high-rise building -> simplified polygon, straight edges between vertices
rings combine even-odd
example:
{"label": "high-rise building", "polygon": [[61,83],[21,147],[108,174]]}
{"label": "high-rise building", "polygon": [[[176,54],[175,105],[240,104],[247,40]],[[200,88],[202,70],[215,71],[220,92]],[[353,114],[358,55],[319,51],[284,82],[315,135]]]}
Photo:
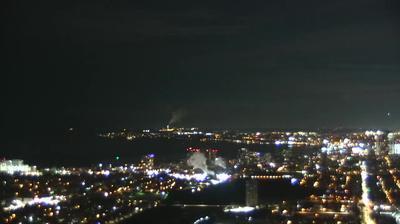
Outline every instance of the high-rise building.
{"label": "high-rise building", "polygon": [[246,206],[252,207],[256,207],[258,204],[258,184],[257,180],[253,179],[247,179],[246,182],[245,186],[246,188]]}
{"label": "high-rise building", "polygon": [[391,155],[400,155],[400,133],[398,132],[394,132],[396,133],[389,133],[388,136],[388,148],[389,152],[387,152]]}
{"label": "high-rise building", "polygon": [[396,142],[392,143],[389,146],[389,154],[392,155],[400,155],[400,143],[394,143]]}
{"label": "high-rise building", "polygon": [[375,138],[375,150],[376,154],[382,154],[385,148],[384,140],[384,136],[382,135],[375,135],[374,140]]}

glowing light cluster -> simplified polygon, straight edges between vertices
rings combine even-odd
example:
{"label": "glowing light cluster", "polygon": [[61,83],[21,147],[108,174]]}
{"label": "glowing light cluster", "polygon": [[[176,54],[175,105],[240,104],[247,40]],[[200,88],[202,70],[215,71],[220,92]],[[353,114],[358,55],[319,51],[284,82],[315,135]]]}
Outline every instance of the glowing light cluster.
{"label": "glowing light cluster", "polygon": [[209,182],[214,185],[215,185],[228,181],[231,177],[231,175],[224,173],[217,174],[215,175],[215,179],[211,178],[205,173],[187,174],[173,173],[169,175],[177,179],[186,180],[194,180],[198,182],[204,182],[208,180],[209,178]]}
{"label": "glowing light cluster", "polygon": [[205,221],[211,220],[210,219],[210,217],[206,216],[204,217],[202,217],[198,219],[194,222],[192,223],[195,224],[199,224]]}
{"label": "glowing light cluster", "polygon": [[23,175],[33,176],[37,176],[41,175],[41,173],[37,171],[35,166],[32,167],[28,165],[24,164],[22,160],[5,160],[0,162],[0,173],[6,173],[12,175],[17,173]]}
{"label": "glowing light cluster", "polygon": [[188,174],[173,173],[172,172],[171,176],[177,179],[188,180],[195,180],[201,182],[201,181],[205,181],[207,177],[207,174],[205,173]]}
{"label": "glowing light cluster", "polygon": [[2,208],[6,211],[11,211],[20,209],[25,207],[26,206],[30,206],[38,204],[47,205],[56,205],[62,201],[64,201],[66,200],[65,196],[50,196],[48,197],[42,197],[40,198],[38,197],[30,199],[14,199],[9,206]]}
{"label": "glowing light cluster", "polygon": [[229,180],[231,176],[230,175],[225,173],[220,173],[222,174],[217,174],[216,177],[217,179],[215,180],[213,179],[209,181],[214,185],[219,184],[225,182]]}
{"label": "glowing light cluster", "polygon": [[367,224],[375,224],[376,222],[371,218],[372,210],[373,209],[371,209],[374,205],[370,199],[369,194],[370,189],[368,188],[367,183],[368,175],[367,170],[367,166],[365,161],[363,161],[361,167],[361,176],[362,184],[361,182],[362,188],[362,202],[364,205],[362,211],[363,211],[363,215],[362,215],[364,223]]}
{"label": "glowing light cluster", "polygon": [[247,213],[251,212],[255,210],[255,207],[243,206],[244,207],[238,206],[240,207],[228,207],[224,209],[224,212],[239,213]]}

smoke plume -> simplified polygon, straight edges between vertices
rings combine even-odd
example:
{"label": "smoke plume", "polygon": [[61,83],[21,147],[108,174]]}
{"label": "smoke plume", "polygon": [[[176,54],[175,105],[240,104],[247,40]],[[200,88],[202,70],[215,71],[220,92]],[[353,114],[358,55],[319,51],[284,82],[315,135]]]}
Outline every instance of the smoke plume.
{"label": "smoke plume", "polygon": [[217,157],[214,162],[215,166],[218,166],[224,169],[226,169],[226,163],[223,158],[219,157]]}
{"label": "smoke plume", "polygon": [[173,112],[172,113],[171,117],[168,123],[168,125],[172,125],[177,123],[181,121],[185,115],[185,110],[181,109],[180,109],[178,110],[177,110]]}
{"label": "smoke plume", "polygon": [[214,175],[214,172],[208,169],[207,164],[207,159],[204,154],[200,152],[196,152],[191,155],[187,161],[187,163],[188,165],[193,167],[193,169],[199,169],[203,171],[205,173],[209,175]]}

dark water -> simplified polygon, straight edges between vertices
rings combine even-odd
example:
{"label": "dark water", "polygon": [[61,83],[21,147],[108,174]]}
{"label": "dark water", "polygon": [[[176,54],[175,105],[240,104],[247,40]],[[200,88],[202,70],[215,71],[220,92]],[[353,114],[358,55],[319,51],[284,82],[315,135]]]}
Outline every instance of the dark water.
{"label": "dark water", "polygon": [[28,137],[15,140],[0,144],[0,158],[23,159],[28,163],[44,167],[53,166],[88,166],[99,162],[112,161],[116,155],[120,157],[122,162],[136,162],[142,155],[155,152],[158,162],[175,161],[178,159],[185,158],[186,154],[185,150],[188,146],[206,148],[211,147],[220,149],[220,156],[231,158],[236,157],[238,149],[244,147],[262,152],[267,152],[278,153],[283,149],[272,145],[242,145],[233,143],[219,142],[212,142],[206,143],[195,140],[157,139],[140,139],[133,141],[104,139],[92,134],[75,134],[49,135],[43,134],[28,138]]}

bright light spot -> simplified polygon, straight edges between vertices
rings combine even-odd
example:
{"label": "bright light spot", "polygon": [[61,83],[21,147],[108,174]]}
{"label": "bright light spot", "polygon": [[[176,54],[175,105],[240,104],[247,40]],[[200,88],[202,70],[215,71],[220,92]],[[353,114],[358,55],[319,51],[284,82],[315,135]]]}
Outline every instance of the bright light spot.
{"label": "bright light spot", "polygon": [[245,207],[240,207],[226,208],[225,207],[224,212],[241,213],[248,213],[254,211],[255,209],[254,207],[244,206]]}
{"label": "bright light spot", "polygon": [[292,178],[291,180],[291,184],[294,185],[298,185],[299,184],[299,180],[296,178]]}

